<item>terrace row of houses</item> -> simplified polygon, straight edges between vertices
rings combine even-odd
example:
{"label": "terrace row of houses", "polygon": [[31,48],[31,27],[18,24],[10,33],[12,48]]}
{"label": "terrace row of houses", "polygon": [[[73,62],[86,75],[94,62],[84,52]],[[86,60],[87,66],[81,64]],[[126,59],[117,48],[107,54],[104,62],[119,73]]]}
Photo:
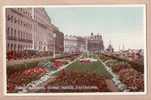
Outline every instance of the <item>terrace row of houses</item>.
{"label": "terrace row of houses", "polygon": [[[21,52],[25,50],[33,50],[42,51],[53,52],[53,48],[56,47],[56,52],[63,51],[63,46],[64,44],[63,39],[64,41],[64,36],[62,32],[60,32],[58,28],[54,25],[51,22],[51,20],[47,14],[44,8],[6,8],[6,42],[7,52],[12,51]],[[55,37],[54,38],[54,33],[57,36]]]}
{"label": "terrace row of houses", "polygon": [[102,35],[98,33],[97,35],[94,35],[92,32],[91,35],[84,37],[77,36],[67,35],[64,36],[64,52],[66,53],[81,52],[96,52],[96,53],[104,51],[104,44],[103,42]]}
{"label": "terrace row of houses", "polygon": [[42,52],[46,52],[53,53],[55,48],[55,52],[57,53],[61,53],[65,52],[66,53],[85,52],[89,51],[92,52],[102,52],[100,51],[104,50],[104,46],[102,36],[101,34],[93,35],[95,34],[91,33],[92,34],[86,37],[64,35],[64,33],[59,30],[54,24],[52,24],[51,20],[44,8],[6,8],[6,42],[7,52],[12,51],[14,51],[18,53],[27,50],[36,50]]}

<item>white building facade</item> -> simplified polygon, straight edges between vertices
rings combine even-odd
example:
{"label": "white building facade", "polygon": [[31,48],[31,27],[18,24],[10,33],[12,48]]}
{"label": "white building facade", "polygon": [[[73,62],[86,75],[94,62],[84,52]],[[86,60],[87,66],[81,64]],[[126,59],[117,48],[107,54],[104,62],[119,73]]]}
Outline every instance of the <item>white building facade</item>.
{"label": "white building facade", "polygon": [[51,20],[44,9],[45,8],[34,8],[33,11],[32,18],[34,19],[33,28],[33,34],[34,32],[33,39],[33,49],[40,51],[48,51],[52,52],[53,50],[54,41],[53,40],[53,28],[51,22]]}
{"label": "white building facade", "polygon": [[47,14],[44,8],[6,8],[6,42],[7,52],[11,51],[20,52],[24,51],[25,50],[31,50],[44,51],[53,52],[54,46],[53,30],[54,26],[51,22],[51,20]]}
{"label": "white building facade", "polygon": [[73,53],[77,52],[78,48],[78,46],[77,37],[75,36],[70,36],[72,35],[68,36],[70,35],[65,35],[64,38],[64,53]]}

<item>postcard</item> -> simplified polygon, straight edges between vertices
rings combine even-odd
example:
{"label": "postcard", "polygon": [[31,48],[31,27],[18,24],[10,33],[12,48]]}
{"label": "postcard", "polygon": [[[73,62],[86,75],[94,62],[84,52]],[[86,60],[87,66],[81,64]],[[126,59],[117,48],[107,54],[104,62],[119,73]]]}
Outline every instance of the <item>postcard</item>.
{"label": "postcard", "polygon": [[146,84],[147,80],[146,47],[146,6],[142,4],[140,5],[59,5],[37,6],[4,6],[5,45],[6,49],[6,55],[5,78],[6,79],[4,88],[7,95],[43,95],[72,94],[70,95],[79,94],[101,94],[105,95],[107,94],[126,95],[146,94],[147,90]]}

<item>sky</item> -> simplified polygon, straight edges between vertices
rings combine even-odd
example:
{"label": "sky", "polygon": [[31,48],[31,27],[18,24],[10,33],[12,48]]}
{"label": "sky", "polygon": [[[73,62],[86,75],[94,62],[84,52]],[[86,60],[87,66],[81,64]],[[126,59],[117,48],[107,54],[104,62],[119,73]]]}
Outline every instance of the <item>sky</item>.
{"label": "sky", "polygon": [[87,36],[91,34],[92,31],[95,34],[102,34],[105,47],[107,48],[109,44],[110,42],[116,51],[117,50],[123,47],[124,44],[125,49],[143,49],[145,40],[144,39],[146,33],[144,31],[144,23],[145,25],[144,18],[144,11],[143,7],[47,7],[45,9],[48,15],[51,19],[52,23],[58,27],[60,31],[62,31],[64,34],[80,36]]}

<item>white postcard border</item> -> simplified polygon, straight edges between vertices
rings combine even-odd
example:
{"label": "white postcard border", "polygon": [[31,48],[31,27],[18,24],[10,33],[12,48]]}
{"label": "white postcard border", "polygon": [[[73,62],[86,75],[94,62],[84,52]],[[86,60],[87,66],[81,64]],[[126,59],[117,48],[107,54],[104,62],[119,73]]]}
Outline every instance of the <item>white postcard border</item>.
{"label": "white postcard border", "polygon": [[[3,87],[3,94],[6,96],[59,96],[57,95],[61,96],[65,96],[65,95],[67,96],[78,95],[76,96],[80,95],[84,95],[82,96],[89,95],[147,95],[147,78],[148,80],[147,76],[149,71],[146,69],[148,69],[147,66],[147,37],[146,39],[147,35],[147,30],[146,32],[147,27],[145,26],[147,26],[146,19],[147,15],[146,14],[146,4],[112,4],[108,5],[110,4],[105,5],[107,4],[103,4],[101,5],[27,5],[29,6],[21,5],[7,5],[3,6],[3,71],[4,69],[3,74],[3,80],[4,78]],[[6,8],[15,8],[18,7],[25,8],[30,7],[31,8],[46,7],[68,7],[66,8],[75,7],[143,7],[144,13],[144,36],[145,34],[144,38],[145,42],[144,40],[144,74],[145,72],[144,79],[144,92],[103,92],[87,93],[7,93],[7,89],[6,82],[7,84],[6,79],[7,81],[6,74],[6,32],[5,34],[6,26],[6,20],[5,15],[6,11],[5,13]]]}

